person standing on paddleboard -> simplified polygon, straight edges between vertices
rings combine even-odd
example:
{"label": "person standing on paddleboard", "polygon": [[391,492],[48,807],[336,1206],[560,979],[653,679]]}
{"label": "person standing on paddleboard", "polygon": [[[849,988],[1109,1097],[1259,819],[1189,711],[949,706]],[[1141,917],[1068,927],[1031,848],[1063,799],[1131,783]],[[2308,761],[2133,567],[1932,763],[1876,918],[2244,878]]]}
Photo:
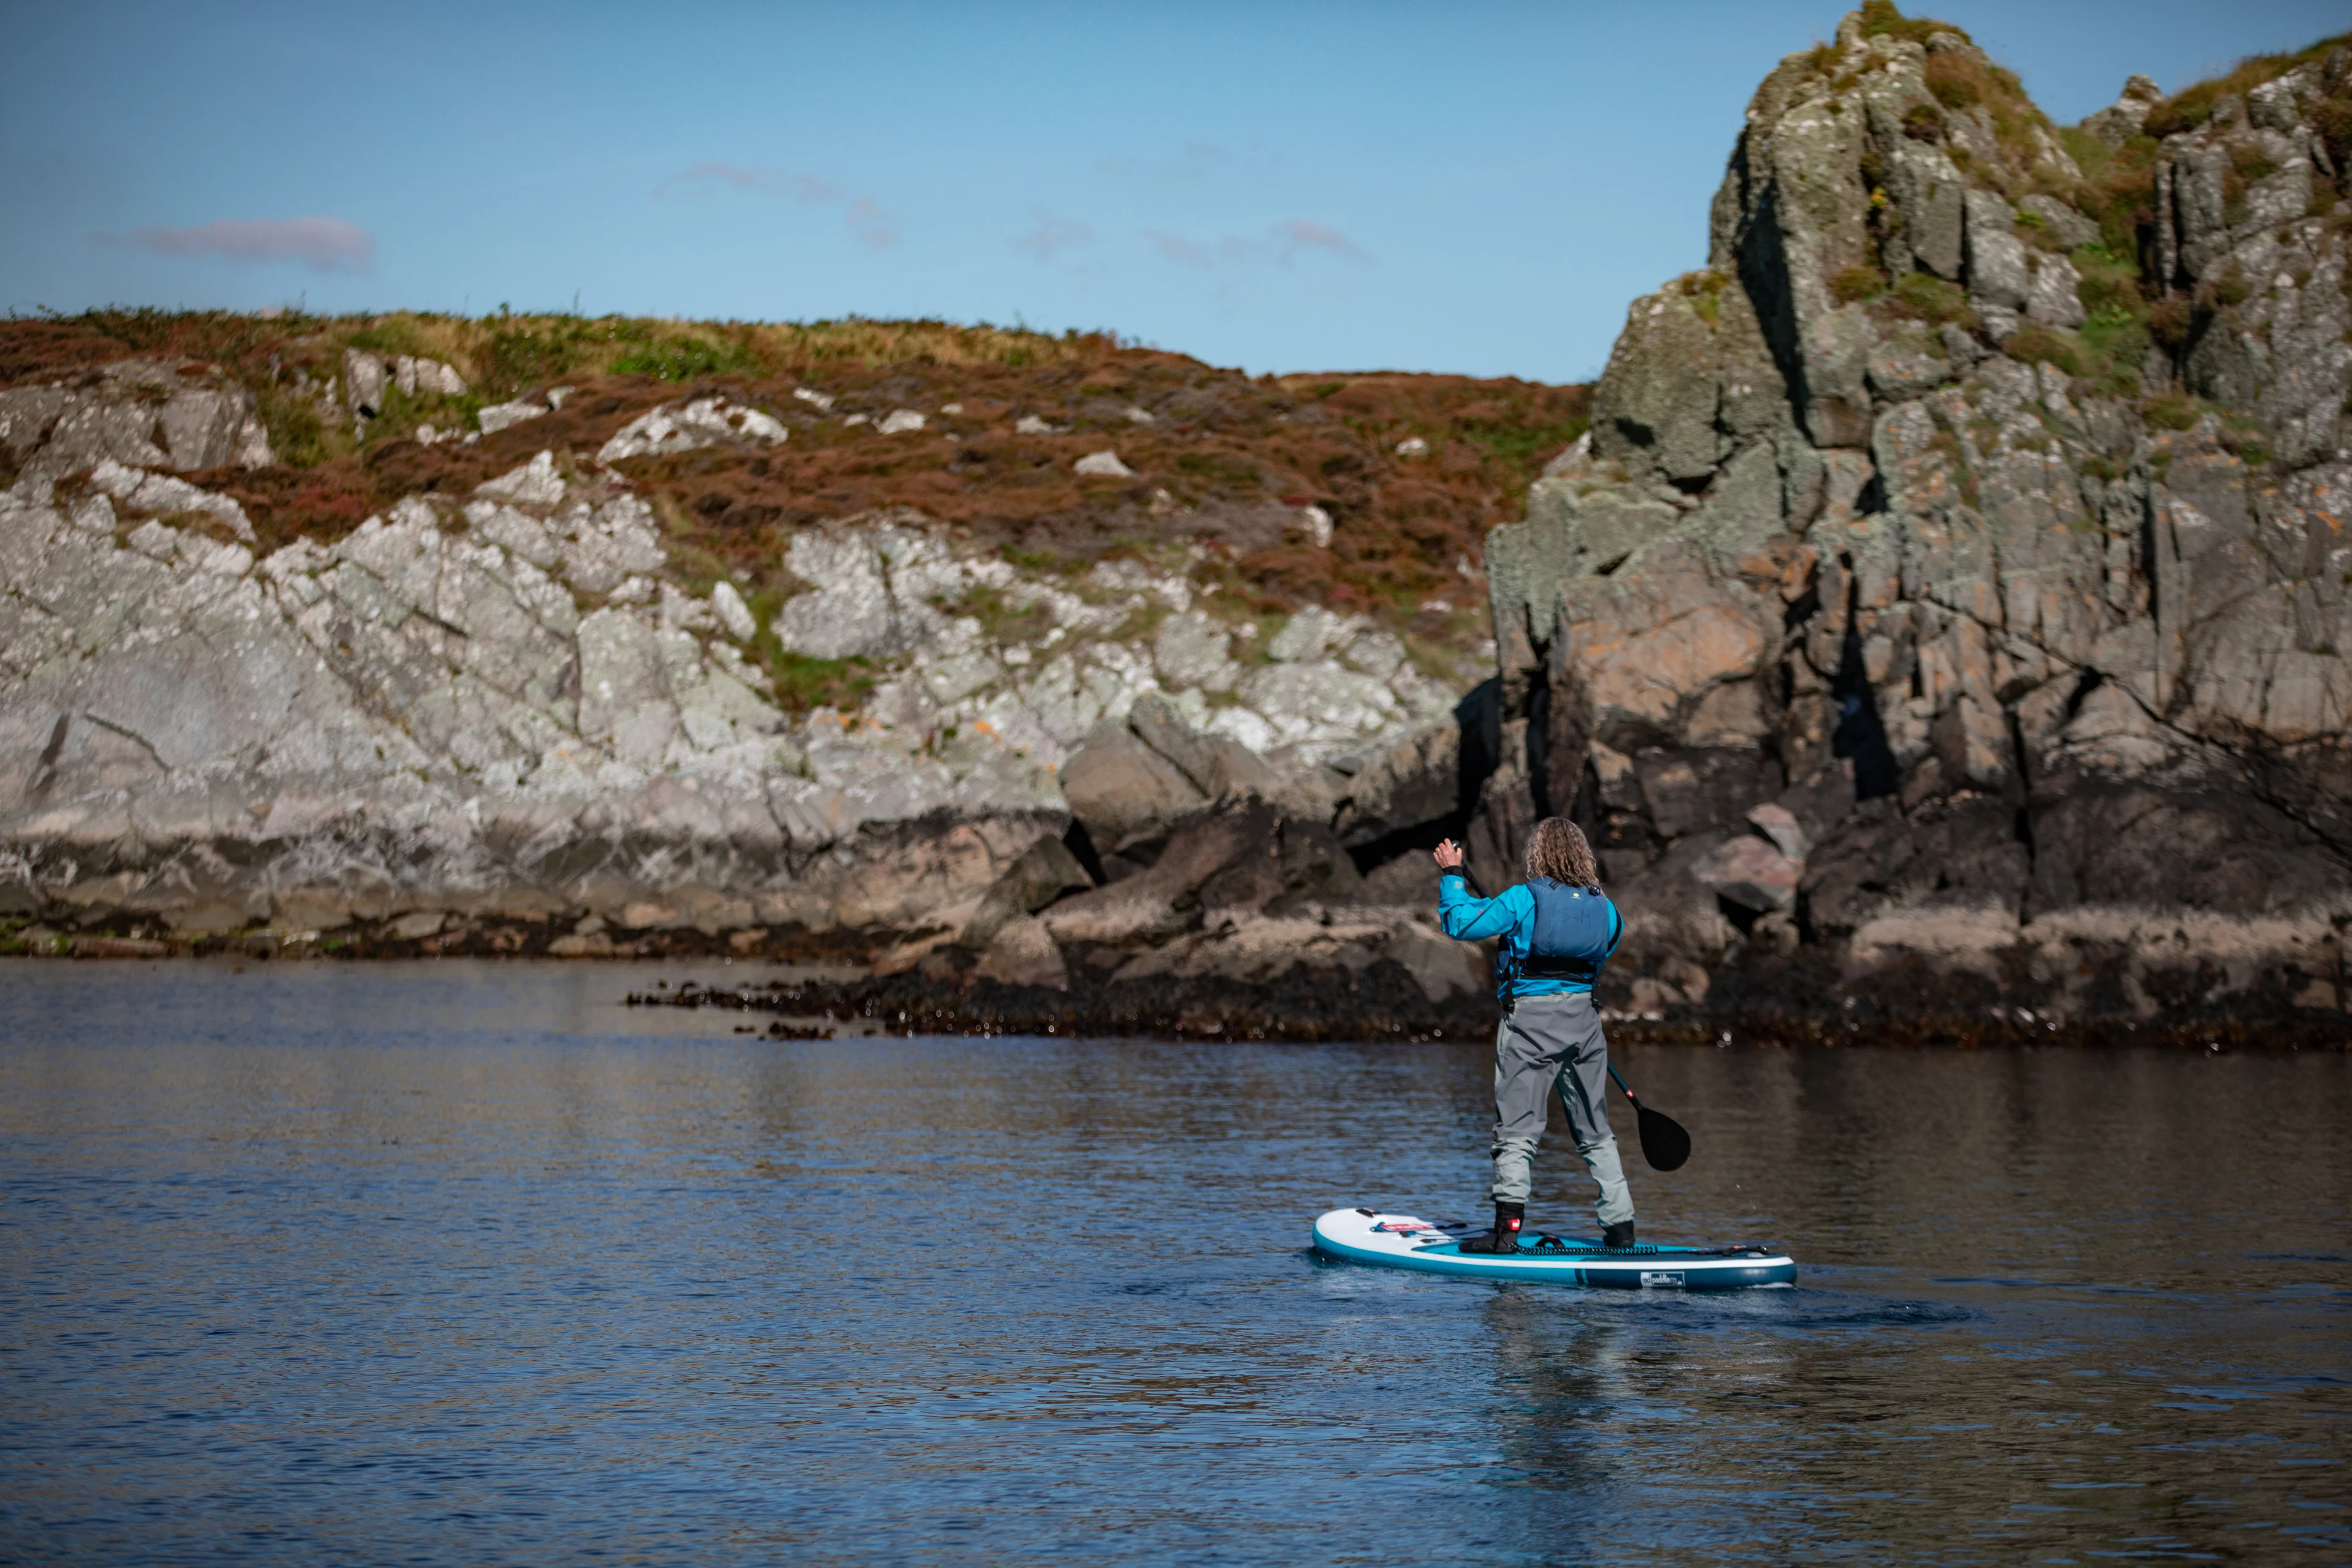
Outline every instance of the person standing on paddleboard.
{"label": "person standing on paddleboard", "polygon": [[1448,838],[1433,851],[1441,874],[1439,921],[1447,936],[1466,941],[1500,937],[1496,973],[1502,1016],[1496,1046],[1493,1233],[1461,1241],[1462,1253],[1516,1253],[1529,1191],[1531,1161],[1547,1122],[1547,1092],[1556,1084],[1569,1115],[1577,1151],[1600,1189],[1595,1209],[1607,1247],[1634,1245],[1634,1208],[1607,1115],[1607,1046],[1592,986],[1622,935],[1622,919],[1601,888],[1596,860],[1580,829],[1560,817],[1538,822],[1525,852],[1527,880],[1489,900],[1472,893],[1462,847]]}

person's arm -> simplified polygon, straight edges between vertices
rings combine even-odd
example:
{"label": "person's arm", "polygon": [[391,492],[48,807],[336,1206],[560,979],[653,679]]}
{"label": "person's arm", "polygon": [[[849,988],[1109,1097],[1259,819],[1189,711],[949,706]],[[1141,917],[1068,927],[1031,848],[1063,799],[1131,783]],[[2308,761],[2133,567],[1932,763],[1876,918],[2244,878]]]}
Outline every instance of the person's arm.
{"label": "person's arm", "polygon": [[1525,912],[1518,905],[1528,899],[1523,888],[1507,889],[1504,894],[1487,900],[1470,893],[1463,849],[1450,839],[1441,844],[1433,853],[1442,875],[1439,901],[1440,924],[1445,934],[1457,940],[1475,941],[1506,934],[1518,923]]}

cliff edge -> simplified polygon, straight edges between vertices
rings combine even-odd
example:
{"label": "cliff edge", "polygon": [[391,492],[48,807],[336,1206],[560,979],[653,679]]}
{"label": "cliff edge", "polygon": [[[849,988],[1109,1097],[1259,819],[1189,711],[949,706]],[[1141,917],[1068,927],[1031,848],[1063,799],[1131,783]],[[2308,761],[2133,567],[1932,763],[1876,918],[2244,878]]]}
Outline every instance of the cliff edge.
{"label": "cliff edge", "polygon": [[2336,39],[2167,99],[2142,78],[2084,126],[2059,129],[1960,31],[1874,3],[1844,19],[1833,43],[1786,59],[1759,89],[1711,209],[1709,267],[1634,302],[1595,396],[1592,429],[1535,485],[1526,521],[1496,530],[1486,548],[1504,692],[1504,765],[1485,786],[1474,846],[1486,866],[1508,865],[1536,815],[1570,813],[1591,832],[1633,919],[1608,999],[1643,1017],[1759,1020],[1832,1032],[1908,1016],[2014,1020],[2031,1031],[2090,1021],[2341,1021],[2352,899],[2352,454],[2347,447],[2352,48]]}

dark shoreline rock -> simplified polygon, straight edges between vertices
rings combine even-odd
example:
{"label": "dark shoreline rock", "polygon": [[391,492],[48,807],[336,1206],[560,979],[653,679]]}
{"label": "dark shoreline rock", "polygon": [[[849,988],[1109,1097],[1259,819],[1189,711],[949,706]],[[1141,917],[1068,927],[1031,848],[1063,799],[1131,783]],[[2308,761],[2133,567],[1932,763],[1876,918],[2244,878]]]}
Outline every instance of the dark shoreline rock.
{"label": "dark shoreline rock", "polygon": [[[845,984],[807,983],[712,987],[695,984],[629,994],[626,1005],[782,1015],[769,1031],[776,1037],[813,1037],[827,1033],[820,1019],[895,1034],[995,1036],[1150,1037],[1260,1042],[1489,1040],[1497,1022],[1492,1000],[1432,1006],[1401,970],[1373,970],[1349,985],[1343,977],[1297,970],[1276,984],[1240,995],[1228,986],[1161,978],[1066,992],[982,983],[960,991],[900,976]],[[2352,1018],[2315,1009],[2285,1010],[2261,1017],[2237,1013],[2187,1013],[2153,1020],[2110,1018],[2062,1024],[1998,1004],[1974,1012],[1756,1011],[1674,1021],[1612,1016],[1605,1026],[1615,1043],[1703,1047],[1732,1043],[1825,1048],[1843,1047],[2111,1048],[2151,1046],[2201,1050],[2352,1050]]]}

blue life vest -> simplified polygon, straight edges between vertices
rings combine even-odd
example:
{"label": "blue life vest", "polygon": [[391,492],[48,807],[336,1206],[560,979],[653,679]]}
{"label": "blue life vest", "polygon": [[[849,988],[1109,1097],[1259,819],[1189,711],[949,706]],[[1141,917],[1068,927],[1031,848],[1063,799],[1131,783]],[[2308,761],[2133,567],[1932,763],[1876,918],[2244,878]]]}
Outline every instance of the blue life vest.
{"label": "blue life vest", "polygon": [[1525,884],[1534,900],[1535,914],[1525,956],[1506,952],[1506,961],[1498,966],[1499,992],[1507,1001],[1518,979],[1559,979],[1591,985],[1613,948],[1615,921],[1608,900],[1596,889],[1563,884],[1547,878],[1530,878]]}

